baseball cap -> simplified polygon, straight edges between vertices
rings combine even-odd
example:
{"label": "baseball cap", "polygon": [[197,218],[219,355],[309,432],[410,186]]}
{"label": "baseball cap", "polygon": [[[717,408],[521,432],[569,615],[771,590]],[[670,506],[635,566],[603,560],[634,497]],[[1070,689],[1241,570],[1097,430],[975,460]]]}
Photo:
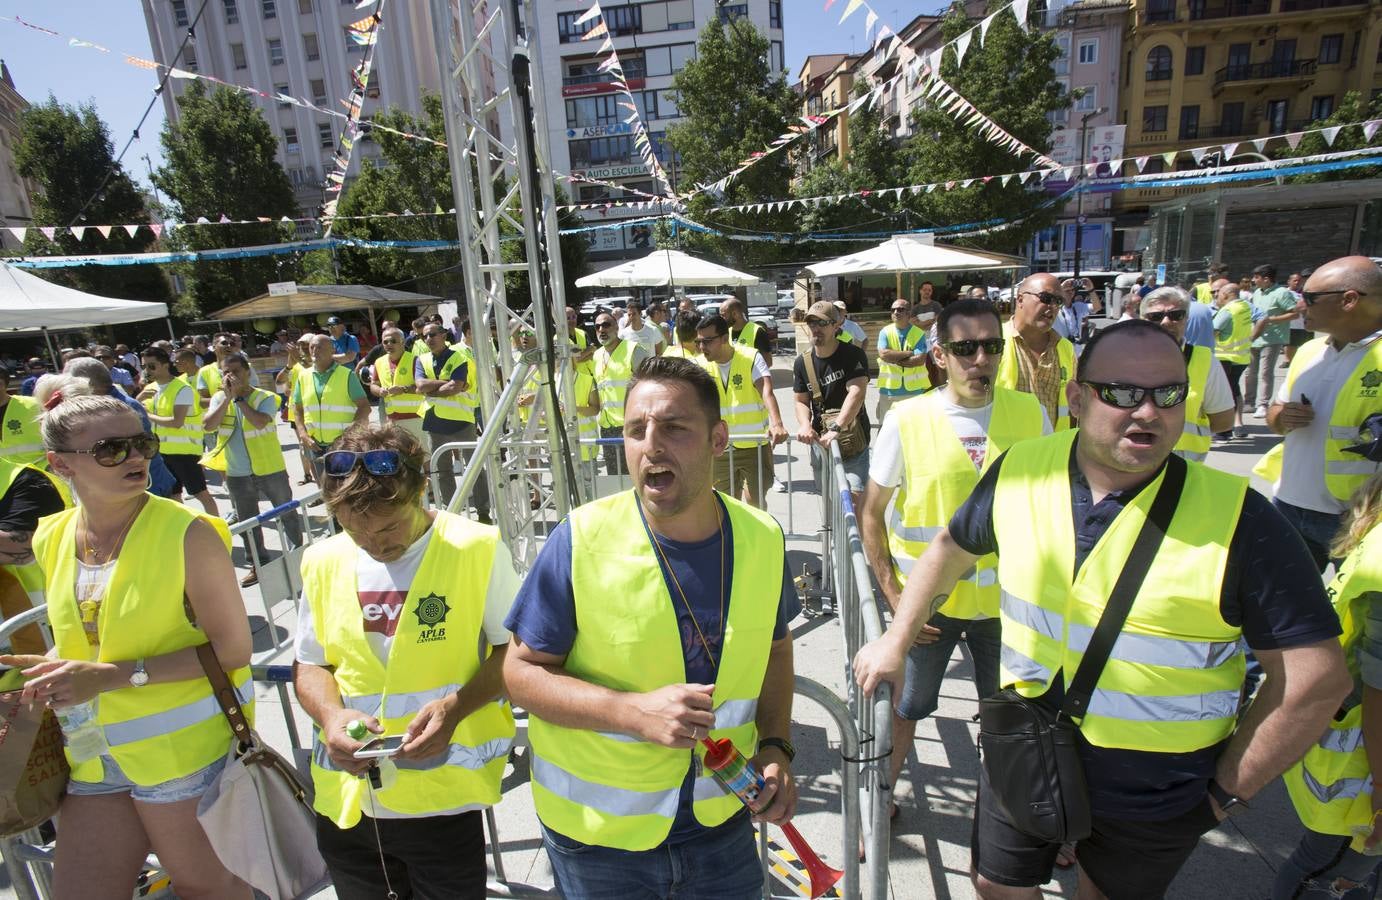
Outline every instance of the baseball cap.
{"label": "baseball cap", "polygon": [[814,317],[824,319],[830,321],[837,321],[836,310],[834,306],[831,302],[822,300],[811,304],[806,313],[806,317]]}
{"label": "baseball cap", "polygon": [[327,318],[326,325],[331,326],[343,324],[341,318],[334,316]]}
{"label": "baseball cap", "polygon": [[836,309],[847,312],[847,306],[845,302],[839,300],[835,300],[832,304]]}

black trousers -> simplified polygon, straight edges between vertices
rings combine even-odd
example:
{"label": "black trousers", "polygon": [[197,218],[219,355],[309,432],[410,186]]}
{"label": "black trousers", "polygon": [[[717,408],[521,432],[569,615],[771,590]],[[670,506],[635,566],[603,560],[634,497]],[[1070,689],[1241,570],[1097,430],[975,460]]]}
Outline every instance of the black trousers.
{"label": "black trousers", "polygon": [[[364,815],[354,827],[342,830],[326,817],[317,816],[317,840],[339,900],[380,900],[386,896],[385,872],[399,899],[440,900],[444,898],[485,898],[487,874],[482,813],[477,810],[460,814],[372,820]],[[383,868],[373,826],[377,821],[383,851]]]}

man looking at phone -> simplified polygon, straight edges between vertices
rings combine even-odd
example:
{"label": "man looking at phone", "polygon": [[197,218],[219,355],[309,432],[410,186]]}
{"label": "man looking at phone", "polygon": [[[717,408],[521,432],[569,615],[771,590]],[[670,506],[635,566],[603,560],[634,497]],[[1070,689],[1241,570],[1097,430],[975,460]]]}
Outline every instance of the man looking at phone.
{"label": "man looking at phone", "polygon": [[[482,810],[499,801],[501,777],[514,731],[512,712],[502,699],[502,668],[510,635],[502,623],[519,585],[509,553],[495,528],[422,505],[427,454],[415,436],[395,425],[351,427],[323,457],[322,497],[343,532],[312,544],[303,557],[295,662],[297,700],[315,723],[312,764],[319,846],[341,900],[375,900],[391,891],[401,897],[484,897],[486,877]],[[403,738],[388,758],[355,755],[379,736]]]}

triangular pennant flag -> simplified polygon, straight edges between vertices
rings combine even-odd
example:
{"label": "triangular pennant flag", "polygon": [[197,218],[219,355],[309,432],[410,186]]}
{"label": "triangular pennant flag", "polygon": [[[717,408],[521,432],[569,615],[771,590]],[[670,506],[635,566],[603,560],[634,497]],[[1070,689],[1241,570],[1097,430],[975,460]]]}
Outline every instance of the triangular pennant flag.
{"label": "triangular pennant flag", "polygon": [[597,67],[597,72],[605,72],[620,66],[619,60],[617,55],[611,55]]}
{"label": "triangular pennant flag", "polygon": [[100,233],[103,238],[108,239],[114,226],[106,225],[99,226],[95,226],[96,230]]}
{"label": "triangular pennant flag", "polygon": [[876,50],[880,43],[893,33],[891,29],[886,25],[881,26],[874,40],[873,46]]}
{"label": "triangular pennant flag", "polygon": [[1150,158],[1146,156],[1135,157],[1134,161],[1137,171],[1140,175],[1144,170],[1146,165]]}
{"label": "triangular pennant flag", "polygon": [[575,21],[575,25],[581,25],[602,14],[601,13],[600,3],[596,2],[584,13]]}
{"label": "triangular pennant flag", "polygon": [[979,39],[981,45],[986,38],[987,32],[996,18],[997,13],[993,13],[984,18],[979,25],[980,30]]}
{"label": "triangular pennant flag", "polygon": [[865,30],[866,36],[872,32],[874,26],[878,20],[878,15],[870,8],[866,17]]}
{"label": "triangular pennant flag", "polygon": [[962,63],[970,45],[974,29],[969,29],[954,41],[957,53],[957,61]]}
{"label": "triangular pennant flag", "polygon": [[1269,138],[1260,138],[1252,141],[1252,145],[1258,153],[1264,153]]}
{"label": "triangular pennant flag", "polygon": [[55,241],[56,227],[50,226],[46,226],[38,228],[44,236],[51,241]]}
{"label": "triangular pennant flag", "polygon": [[156,238],[160,237],[163,230],[163,225],[159,224],[151,224],[148,226]]}
{"label": "triangular pennant flag", "polygon": [[1239,146],[1239,142],[1232,142],[1222,145],[1223,157],[1225,161],[1232,159],[1236,153]]}
{"label": "triangular pennant flag", "polygon": [[1371,141],[1382,124],[1382,119],[1374,119],[1364,122],[1363,127],[1364,136],[1366,140]]}
{"label": "triangular pennant flag", "polygon": [[1093,178],[1096,174],[1098,170],[1098,164],[1086,164],[1084,167],[1085,176],[1088,178]]}
{"label": "triangular pennant flag", "polygon": [[931,71],[936,78],[940,78],[939,77],[943,55],[943,47],[932,50],[928,55],[928,64]]}
{"label": "triangular pennant flag", "polygon": [[936,189],[939,186],[933,183],[926,185],[925,189],[927,194],[933,193]]}
{"label": "triangular pennant flag", "polygon": [[169,76],[174,78],[187,79],[195,79],[199,77],[197,74],[175,67],[169,67]]}
{"label": "triangular pennant flag", "polygon": [[581,38],[583,40],[591,40],[597,37],[603,37],[609,33],[606,23],[603,20],[585,33]]}
{"label": "triangular pennant flag", "polygon": [[1196,164],[1199,165],[1208,151],[1208,147],[1199,147],[1190,150],[1191,155]]}
{"label": "triangular pennant flag", "polygon": [[839,21],[840,25],[861,6],[862,6],[865,0],[848,0],[847,5]]}
{"label": "triangular pennant flag", "polygon": [[1029,170],[1018,174],[1018,179],[1021,184],[1025,185],[1035,173]]}
{"label": "triangular pennant flag", "polygon": [[28,229],[24,227],[8,227],[8,230],[21,244],[24,240]]}
{"label": "triangular pennant flag", "polygon": [[1068,181],[1073,177],[1074,171],[1073,167],[1066,167],[1061,170],[1061,179]]}
{"label": "triangular pennant flag", "polygon": [[226,214],[222,213],[218,220],[218,224],[225,224],[232,223],[232,221]]}
{"label": "triangular pennant flag", "polygon": [[1327,145],[1331,148],[1343,126],[1331,126],[1320,130]]}
{"label": "triangular pennant flag", "polygon": [[80,242],[83,238],[86,227],[84,226],[74,226],[69,229],[70,231],[75,238]]}
{"label": "triangular pennant flag", "polygon": [[1010,173],[1002,176],[1000,180],[1000,186],[1005,187],[1009,184],[1014,175]]}
{"label": "triangular pennant flag", "polygon": [[973,183],[974,179],[967,179],[963,181],[958,185],[962,188],[969,188]]}
{"label": "triangular pennant flag", "polygon": [[1294,132],[1285,135],[1285,139],[1289,147],[1294,150],[1298,147],[1304,135],[1304,132]]}
{"label": "triangular pennant flag", "polygon": [[1161,154],[1164,163],[1168,166],[1174,165],[1178,152],[1178,151],[1173,150],[1168,152]]}
{"label": "triangular pennant flag", "polygon": [[1028,12],[1029,0],[1014,0],[1011,8],[1019,26],[1025,30],[1028,28]]}

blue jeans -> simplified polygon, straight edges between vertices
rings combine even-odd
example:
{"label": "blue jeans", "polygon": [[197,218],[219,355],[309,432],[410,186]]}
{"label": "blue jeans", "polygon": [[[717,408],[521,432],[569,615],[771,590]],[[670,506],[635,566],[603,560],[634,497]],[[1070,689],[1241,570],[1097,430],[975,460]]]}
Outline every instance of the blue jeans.
{"label": "blue jeans", "polygon": [[1321,512],[1300,507],[1274,499],[1273,504],[1301,536],[1320,572],[1324,571],[1330,561],[1329,548],[1340,527],[1341,515]]}
{"label": "blue jeans", "polygon": [[558,891],[567,900],[659,900],[664,897],[679,900],[748,900],[762,897],[763,875],[749,816],[743,812],[722,825],[704,832],[702,836],[677,844],[665,843],[648,851],[630,851],[584,844],[543,827],[545,849],[551,862]]}
{"label": "blue jeans", "polygon": [[900,718],[918,721],[934,713],[938,705],[939,692],[955,648],[962,641],[966,644],[974,665],[976,694],[980,700],[998,692],[1001,639],[1000,619],[992,618],[971,620],[951,618],[937,613],[926,623],[941,629],[937,642],[924,645],[912,645],[906,661],[904,687],[895,705],[896,713]]}
{"label": "blue jeans", "polygon": [[1278,871],[1273,887],[1272,900],[1365,900],[1374,896],[1378,879],[1378,867],[1382,862],[1382,857],[1369,857],[1350,849],[1351,837],[1318,833],[1307,829],[1293,853]]}

